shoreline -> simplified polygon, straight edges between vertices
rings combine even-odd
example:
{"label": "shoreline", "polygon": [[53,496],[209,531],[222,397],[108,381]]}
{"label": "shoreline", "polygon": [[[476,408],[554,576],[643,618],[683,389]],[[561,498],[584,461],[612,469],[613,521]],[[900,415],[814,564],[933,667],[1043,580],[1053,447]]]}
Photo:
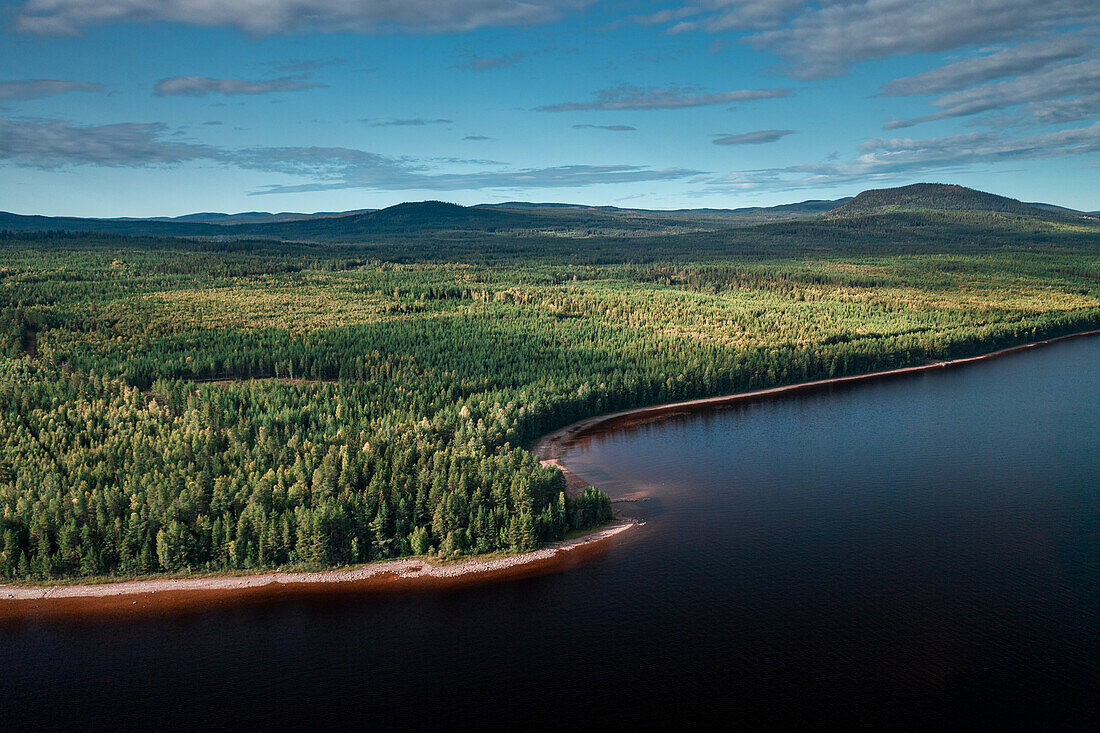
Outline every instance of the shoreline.
{"label": "shoreline", "polygon": [[589,484],[568,470],[561,460],[563,453],[578,441],[596,431],[641,424],[671,416],[690,414],[701,409],[714,408],[774,398],[791,394],[812,392],[845,385],[876,381],[925,372],[959,367],[1069,340],[1100,335],[1100,328],[1017,345],[978,355],[841,377],[837,377],[706,398],[702,398],[628,409],[583,419],[542,436],[532,446],[531,451],[543,465],[556,467],[565,473],[568,487],[578,483]]}
{"label": "shoreline", "polygon": [[295,596],[304,597],[345,593],[360,595],[366,592],[395,591],[456,587],[508,578],[531,577],[567,568],[600,550],[612,538],[636,525],[631,519],[616,519],[611,522],[575,538],[555,542],[527,553],[484,559],[473,558],[450,564],[434,565],[420,558],[397,559],[335,570],[308,572],[271,571],[248,575],[228,575],[187,578],[138,579],[90,584],[26,586],[22,585],[0,585],[0,620],[54,612],[70,616],[101,615],[174,609],[209,608],[212,603],[224,605],[241,600],[262,600]]}
{"label": "shoreline", "polygon": [[[141,579],[60,585],[28,585],[0,584],[0,621],[49,614],[102,617],[124,613],[195,609],[270,598],[332,596],[342,593],[360,595],[366,592],[438,589],[539,575],[564,569],[605,548],[608,540],[638,524],[637,520],[622,517],[576,538],[556,542],[530,552],[487,559],[470,558],[451,564],[435,565],[419,558],[396,559],[341,569],[311,572],[268,571],[249,575],[219,575],[196,577]],[[629,409],[583,419],[540,437],[530,449],[543,465],[556,467],[564,473],[568,492],[574,495],[590,484],[561,463],[563,452],[579,440],[597,430],[639,424],[705,409],[961,366],[1072,339],[1100,335],[1100,328],[1022,344],[975,356],[738,393]]]}

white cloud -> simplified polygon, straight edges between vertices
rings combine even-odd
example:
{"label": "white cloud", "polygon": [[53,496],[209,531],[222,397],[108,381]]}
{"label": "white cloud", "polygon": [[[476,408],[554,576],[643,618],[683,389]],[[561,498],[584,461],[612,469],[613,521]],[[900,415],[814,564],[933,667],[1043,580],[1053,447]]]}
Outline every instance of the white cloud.
{"label": "white cloud", "polygon": [[[804,0],[704,0],[699,5],[710,12],[697,21],[681,24],[675,32],[703,29],[710,31],[721,31],[768,28],[782,24],[806,4]],[[820,4],[829,4],[826,0]]]}
{"label": "white cloud", "polygon": [[1078,58],[1092,48],[1092,43],[1082,38],[1069,36],[1036,43],[1028,43],[1002,49],[990,54],[968,58],[912,76],[894,80],[883,85],[880,96],[894,96],[943,93],[1002,78],[1033,73],[1049,66],[1053,63]]}
{"label": "white cloud", "polygon": [[700,171],[676,168],[654,169],[642,166],[624,165],[571,165],[537,168],[486,170],[456,173],[436,173],[422,163],[343,148],[273,148],[245,151],[236,156],[235,164],[247,168],[271,172],[305,176],[314,180],[298,184],[272,184],[255,193],[290,193],[344,189],[449,191],[495,189],[525,189],[579,187],[602,184],[684,179],[700,175]]}
{"label": "white cloud", "polygon": [[826,163],[734,172],[708,181],[708,188],[718,190],[792,190],[828,187],[852,183],[864,186],[876,181],[893,179],[919,172],[959,170],[975,164],[990,164],[1015,160],[1053,158],[1075,155],[1094,155],[1100,151],[1100,121],[1088,126],[1023,137],[1004,136],[993,132],[983,132],[923,139],[901,138],[876,138],[863,143],[859,148],[857,157],[845,164]]}
{"label": "white cloud", "polygon": [[592,0],[237,0],[216,2],[212,0],[27,0],[14,11],[14,27],[20,32],[51,35],[75,35],[88,27],[108,24],[163,21],[195,26],[232,27],[257,35],[308,32],[346,32],[367,33],[412,32],[436,33],[469,31],[477,28],[542,23],[558,17],[562,11],[582,7]]}
{"label": "white cloud", "polygon": [[[461,190],[581,187],[600,184],[676,180],[699,176],[701,171],[677,168],[658,169],[632,165],[570,165],[536,168],[511,168],[493,161],[461,160],[427,161],[393,157],[351,148],[287,147],[230,149],[167,141],[168,127],[158,123],[132,123],[96,126],[79,126],[58,120],[28,119],[0,119],[0,161],[19,166],[54,170],[73,166],[152,167],[198,161],[302,178],[302,182],[265,185],[257,194],[346,189],[452,191]],[[432,167],[439,162],[482,169],[459,172],[441,172]]]}
{"label": "white cloud", "polygon": [[412,118],[398,119],[384,121],[378,121],[370,123],[372,127],[395,127],[422,126],[438,124],[452,124],[454,120],[448,119],[434,119]]}
{"label": "white cloud", "polygon": [[1027,113],[1036,122],[1040,124],[1059,124],[1076,121],[1100,118],[1100,90],[1086,95],[1063,99],[1031,103],[1026,108]]}
{"label": "white cloud", "polygon": [[1035,73],[1019,76],[1014,79],[986,84],[945,94],[932,102],[940,111],[915,118],[890,121],[885,129],[896,129],[930,121],[967,116],[1003,108],[1032,103],[1043,103],[1056,100],[1100,93],[1100,57],[1044,70]]}
{"label": "white cloud", "polygon": [[706,93],[690,87],[654,88],[643,88],[632,86],[622,86],[596,91],[596,99],[588,102],[569,102],[539,107],[539,111],[559,112],[597,110],[642,110],[675,109],[788,97],[792,94],[790,89],[782,88],[730,91],[726,92]]}
{"label": "white cloud", "polygon": [[636,131],[635,127],[627,125],[607,125],[585,124],[575,124],[571,127],[575,129],[597,129],[615,132],[621,132]]}
{"label": "white cloud", "polygon": [[153,89],[158,96],[205,96],[211,93],[230,95],[256,95],[277,92],[294,91],[327,86],[306,81],[301,77],[285,77],[263,81],[252,81],[237,79],[224,79],[196,76],[178,76],[159,80]]}
{"label": "white cloud", "polygon": [[91,165],[117,167],[154,166],[213,157],[217,152],[205,146],[184,143],[168,142],[162,139],[167,127],[162,124],[127,123],[97,126],[77,126],[58,120],[24,119],[0,119],[0,161],[8,161],[21,166],[53,169],[73,165]]}
{"label": "white cloud", "polygon": [[936,53],[986,43],[1035,37],[1039,32],[1083,22],[1095,23],[1096,9],[1095,0],[972,0],[963,3],[956,0],[856,0],[851,2],[826,2],[820,7],[808,6],[787,25],[764,31],[750,38],[754,46],[773,50],[787,61],[790,73],[801,78],[816,78],[843,73],[853,62],[921,53]]}
{"label": "white cloud", "polygon": [[1046,33],[1078,26],[1096,27],[1098,15],[1095,0],[884,0],[699,0],[679,10],[629,18],[638,23],[673,23],[666,28],[669,33],[750,31],[745,40],[758,49],[769,51],[782,58],[787,72],[796,78],[811,79],[844,74],[854,62],[922,53],[936,53],[993,43],[1032,40]]}
{"label": "white cloud", "polygon": [[794,130],[776,129],[767,129],[737,134],[725,134],[717,136],[712,142],[717,145],[727,146],[732,145],[759,144],[763,144],[775,142],[788,135],[796,133]]}
{"label": "white cloud", "polygon": [[0,99],[12,100],[35,99],[58,94],[77,92],[102,92],[106,89],[103,84],[76,81],[43,79],[29,79],[0,82]]}

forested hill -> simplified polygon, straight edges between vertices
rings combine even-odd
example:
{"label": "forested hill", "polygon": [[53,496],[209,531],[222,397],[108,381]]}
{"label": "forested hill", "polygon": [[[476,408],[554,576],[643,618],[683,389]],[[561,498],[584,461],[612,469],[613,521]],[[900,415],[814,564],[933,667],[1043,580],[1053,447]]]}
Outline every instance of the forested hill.
{"label": "forested hill", "polygon": [[19,232],[65,231],[150,236],[198,237],[224,239],[266,238],[299,241],[321,241],[355,243],[375,238],[391,239],[423,234],[447,233],[461,235],[493,234],[526,237],[548,234],[573,237],[610,236],[639,236],[721,230],[773,221],[805,219],[835,207],[838,202],[814,201],[778,206],[726,210],[714,209],[663,211],[554,204],[513,203],[467,207],[436,201],[403,203],[379,210],[331,214],[231,215],[220,217],[209,213],[166,219],[89,219],[69,217],[24,216],[0,211],[0,230]]}
{"label": "forested hill", "polygon": [[92,232],[136,236],[186,237],[213,237],[226,234],[226,226],[202,222],[172,220],[168,221],[145,219],[103,219],[72,217],[53,217],[33,215],[22,215],[0,210],[0,231],[19,232]]}
{"label": "forested hill", "polygon": [[514,237],[647,237],[655,235],[718,232],[776,222],[809,222],[820,218],[835,219],[917,212],[979,212],[1065,221],[1086,215],[1049,204],[1027,204],[1016,200],[953,185],[917,184],[898,188],[865,191],[854,198],[831,201],[814,200],[776,206],[733,209],[689,209],[664,211],[555,204],[509,203],[466,207],[438,201],[407,202],[379,210],[363,210],[345,213],[220,215],[209,213],[166,219],[89,219],[70,217],[26,216],[0,211],[0,231],[37,232],[49,231],[92,232],[138,236],[196,237],[220,240],[258,238],[305,242],[360,243],[373,240],[395,240],[417,235],[475,237],[485,234]]}
{"label": "forested hill", "polygon": [[330,215],[306,215],[286,221],[241,221],[242,217],[228,216],[223,223],[217,223],[214,214],[204,214],[201,221],[186,217],[171,219],[107,219],[31,216],[0,212],[0,230],[23,232],[47,231],[90,232],[145,236],[241,238],[268,237],[282,239],[313,240],[345,239],[360,236],[395,234],[445,230],[493,231],[505,227],[515,230],[530,226],[531,217],[515,212],[467,207],[436,201],[399,204],[382,210]]}
{"label": "forested hill", "polygon": [[[1038,217],[1048,217],[1056,212],[1013,199],[956,185],[922,183],[896,188],[866,190],[846,203],[825,213],[825,217],[842,217],[920,211],[975,211]],[[1063,208],[1062,212],[1073,213]]]}
{"label": "forested hill", "polygon": [[360,236],[396,235],[459,230],[479,232],[494,232],[502,229],[519,230],[530,226],[531,218],[518,212],[469,207],[438,201],[403,203],[380,210],[344,216],[241,227],[233,227],[234,232],[241,231],[249,235],[304,240],[352,240]]}
{"label": "forested hill", "polygon": [[732,220],[770,221],[780,219],[802,218],[812,216],[832,210],[852,199],[851,196],[833,200],[810,200],[794,203],[771,206],[756,206],[727,209],[723,208],[704,208],[661,210],[635,209],[610,206],[589,206],[565,203],[536,203],[515,201],[496,204],[479,204],[478,208],[505,209],[526,211],[535,210],[569,210],[577,212],[600,212],[625,216],[648,217],[720,217]]}

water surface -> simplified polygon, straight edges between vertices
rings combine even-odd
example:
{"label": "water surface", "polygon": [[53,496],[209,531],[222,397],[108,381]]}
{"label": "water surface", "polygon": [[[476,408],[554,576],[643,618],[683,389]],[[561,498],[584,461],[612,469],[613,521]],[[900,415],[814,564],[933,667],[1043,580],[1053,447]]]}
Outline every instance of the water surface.
{"label": "water surface", "polygon": [[933,727],[948,723],[1008,727],[1080,728],[1100,707],[1100,369],[1100,338],[1067,342],[966,367],[718,410],[594,436],[566,453],[564,463],[617,498],[641,492],[651,498],[615,506],[647,523],[612,541],[610,550],[566,572],[504,584],[398,596],[285,601],[258,607],[221,607],[181,616],[114,623],[24,622],[0,627],[0,719],[37,727],[113,728],[358,726],[451,729],[477,726],[546,729],[597,724],[687,725],[708,722],[714,714],[759,728],[794,722]]}

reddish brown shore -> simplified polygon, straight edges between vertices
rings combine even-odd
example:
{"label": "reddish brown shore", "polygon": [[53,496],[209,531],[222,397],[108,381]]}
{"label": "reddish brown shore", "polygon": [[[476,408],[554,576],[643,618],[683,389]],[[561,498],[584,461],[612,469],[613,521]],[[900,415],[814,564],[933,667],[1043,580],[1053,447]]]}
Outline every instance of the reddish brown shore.
{"label": "reddish brown shore", "polygon": [[606,549],[608,540],[635,525],[632,520],[617,520],[594,531],[575,538],[551,544],[529,553],[486,559],[473,558],[453,564],[435,565],[418,558],[399,559],[344,569],[316,572],[270,572],[252,575],[149,579],[87,584],[44,586],[0,585],[0,622],[49,616],[81,618],[140,615],[170,611],[188,611],[248,602],[263,602],[278,598],[357,597],[374,593],[456,588],[501,580],[531,577],[565,570]]}

